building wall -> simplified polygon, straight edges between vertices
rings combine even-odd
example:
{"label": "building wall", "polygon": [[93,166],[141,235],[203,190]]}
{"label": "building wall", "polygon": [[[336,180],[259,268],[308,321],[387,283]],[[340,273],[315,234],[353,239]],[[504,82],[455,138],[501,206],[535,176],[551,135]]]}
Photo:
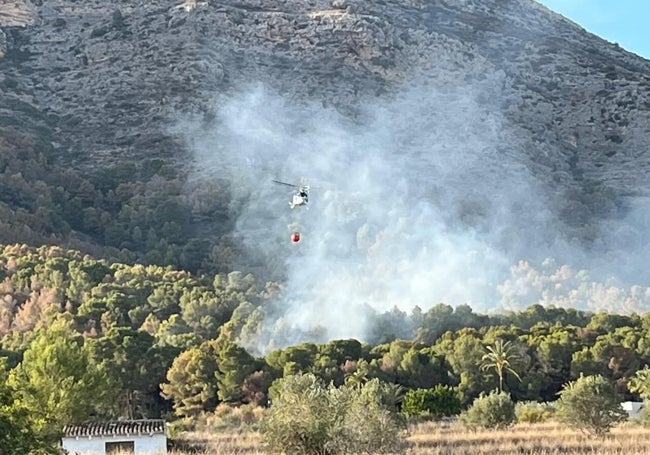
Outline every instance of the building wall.
{"label": "building wall", "polygon": [[634,418],[639,417],[640,413],[644,406],[644,402],[636,402],[629,401],[621,403],[621,407],[628,413],[628,418]]}
{"label": "building wall", "polygon": [[166,436],[162,434],[150,436],[148,435],[125,437],[126,436],[112,437],[96,437],[62,438],[62,447],[71,454],[78,453],[81,455],[105,455],[105,443],[108,442],[134,441],[135,455],[162,455],[167,453],[166,446]]}

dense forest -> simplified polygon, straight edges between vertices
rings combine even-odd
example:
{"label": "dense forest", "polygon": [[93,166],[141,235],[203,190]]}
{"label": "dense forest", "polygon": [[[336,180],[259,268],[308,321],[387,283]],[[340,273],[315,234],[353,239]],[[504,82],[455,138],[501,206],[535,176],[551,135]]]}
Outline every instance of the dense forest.
{"label": "dense forest", "polygon": [[409,314],[398,309],[376,315],[369,340],[352,339],[284,346],[262,353],[250,352],[238,344],[241,334],[258,330],[266,312],[283,288],[276,283],[258,283],[253,275],[239,272],[211,275],[196,275],[169,267],[111,262],[54,246],[30,247],[16,244],[0,246],[0,346],[12,392],[44,425],[111,416],[116,417],[193,416],[214,410],[218,402],[266,404],[268,389],[274,379],[306,371],[326,381],[341,384],[351,375],[403,385],[406,389],[429,388],[439,384],[456,387],[465,406],[481,393],[495,389],[500,383],[495,372],[478,368],[485,353],[503,341],[516,351],[516,375],[505,373],[503,385],[515,400],[553,401],[565,383],[580,376],[600,374],[614,381],[619,392],[631,399],[627,384],[632,375],[650,362],[650,315],[592,314],[571,309],[532,306],[523,311],[496,315],[475,314],[469,306],[433,305],[427,312],[415,307]]}
{"label": "dense forest", "polygon": [[[0,127],[0,243],[50,244],[74,249],[112,261],[173,266],[194,273],[225,273],[239,269],[253,272],[259,279],[280,281],[286,278],[286,270],[275,255],[261,248],[255,249],[239,239],[235,227],[246,196],[236,195],[232,176],[214,171],[210,178],[195,178],[190,166],[154,156],[140,161],[122,160],[113,164],[101,163],[83,168],[71,166],[57,149],[56,138],[44,133],[39,140],[12,127]],[[579,244],[590,244],[600,219],[616,213],[614,195],[606,186],[587,179],[580,190],[568,189],[561,191],[562,206],[558,209],[569,237]],[[465,217],[479,216],[484,209],[476,207],[475,212],[466,212]],[[179,161],[188,154],[179,146]]]}
{"label": "dense forest", "polygon": [[118,164],[76,170],[57,160],[57,153],[47,135],[41,141],[7,126],[0,130],[0,242],[24,242],[35,245],[56,244],[71,247],[106,259],[154,264],[168,264],[191,271],[222,272],[234,253],[235,244],[228,236],[232,222],[228,213],[228,185],[220,180],[189,185],[180,166],[158,158],[139,161],[122,161]]}

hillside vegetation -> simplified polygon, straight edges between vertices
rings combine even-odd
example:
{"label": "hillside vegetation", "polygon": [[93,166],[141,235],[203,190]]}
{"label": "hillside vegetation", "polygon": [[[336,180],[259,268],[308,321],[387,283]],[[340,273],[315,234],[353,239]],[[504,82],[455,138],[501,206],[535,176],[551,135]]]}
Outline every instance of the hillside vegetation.
{"label": "hillside vegetation", "polygon": [[[306,371],[338,387],[353,377],[366,381],[374,378],[412,390],[447,385],[455,389],[465,407],[481,394],[501,386],[516,400],[554,401],[565,383],[582,375],[601,375],[614,383],[617,391],[627,398],[635,397],[628,388],[628,380],[650,360],[650,314],[619,315],[534,306],[523,311],[491,316],[476,314],[467,306],[434,305],[427,312],[416,308],[409,315],[397,309],[376,316],[371,344],[352,339],[319,343],[305,342],[260,353],[238,346],[238,335],[258,330],[264,319],[260,309],[271,304],[282,290],[276,283],[258,283],[253,275],[235,271],[225,275],[197,275],[167,267],[108,262],[56,246],[36,248],[15,244],[0,248],[0,340],[10,389],[16,403],[28,410],[37,430],[52,435],[68,421],[114,417],[186,417],[189,422],[216,409],[219,404],[265,406],[272,381]],[[485,367],[486,354],[504,349],[508,348],[509,371]],[[397,339],[396,333],[409,322],[415,330]],[[60,396],[54,408],[51,396]]]}
{"label": "hillside vegetation", "polygon": [[[648,62],[583,30],[531,0],[443,2],[329,0],[265,2],[101,2],[19,0],[0,17],[0,242],[58,245],[112,261],[168,266],[201,275],[246,270],[262,281],[283,281],[312,306],[331,296],[320,272],[332,262],[338,288],[349,286],[362,306],[379,287],[400,288],[383,274],[412,277],[404,307],[428,305],[427,299],[491,309],[504,303],[497,288],[521,259],[535,267],[549,256],[562,265],[594,273],[578,293],[578,302],[562,294],[558,299],[582,309],[646,310],[643,265],[647,254],[647,107],[650,101]],[[319,241],[306,243],[298,255],[286,248],[286,227],[297,221],[287,212],[286,195],[270,179],[298,180],[301,176],[328,181],[310,199],[321,206],[304,220],[305,234]],[[363,274],[370,290],[343,283],[358,263],[366,266]],[[596,285],[613,277],[611,289]]]}
{"label": "hillside vegetation", "polygon": [[[75,247],[100,257],[157,264],[167,264],[193,271],[208,270],[213,272],[229,270],[228,246],[219,234],[227,232],[231,223],[227,211],[227,192],[216,184],[208,184],[189,190],[178,169],[155,158],[138,162],[127,161],[88,173],[60,166],[56,161],[56,154],[51,145],[11,128],[2,128],[0,132],[0,237],[5,242],[18,242],[32,244],[56,244]],[[200,228],[207,218],[216,229],[211,236],[203,236]],[[221,241],[220,249],[212,249]]]}
{"label": "hillside vegetation", "polygon": [[[648,178],[650,167],[650,62],[596,37],[531,0],[387,1],[337,0],[222,1],[136,0],[17,0],[0,10],[0,454],[52,454],[64,424],[89,420],[162,417],[170,421],[172,437],[208,431],[198,449],[256,453],[263,447],[276,452],[328,455],[372,452],[467,453],[607,453],[629,436],[618,402],[625,399],[650,399],[650,324]],[[593,443],[563,428],[540,426],[543,436],[520,424],[513,432],[484,433],[484,426],[501,429],[519,422],[545,422],[549,415],[599,436],[614,428],[614,438]],[[296,181],[310,181],[310,204],[292,211],[286,204],[291,190],[271,180]],[[212,446],[217,430],[246,431],[245,448]],[[458,434],[456,425],[419,422],[457,416],[475,432]],[[286,241],[297,230],[303,235],[299,245]],[[550,433],[563,440],[551,448]]]}

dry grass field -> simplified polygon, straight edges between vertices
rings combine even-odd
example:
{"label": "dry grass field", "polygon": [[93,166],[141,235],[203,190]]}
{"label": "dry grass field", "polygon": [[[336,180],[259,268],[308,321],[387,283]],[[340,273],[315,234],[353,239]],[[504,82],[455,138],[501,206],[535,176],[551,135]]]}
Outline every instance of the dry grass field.
{"label": "dry grass field", "polygon": [[[498,454],[555,455],[563,454],[570,455],[595,454],[602,455],[627,455],[650,454],[650,430],[634,424],[627,424],[619,426],[606,437],[598,438],[573,430],[556,423],[530,424],[519,424],[509,429],[500,431],[469,431],[458,424],[426,423],[415,426],[410,429],[408,439],[411,444],[408,455],[449,455],[453,454],[490,455]],[[186,433],[182,438],[196,449],[173,452],[177,455],[188,455],[192,453],[204,455],[259,455],[267,453],[263,450],[260,437],[257,433],[247,432],[243,433]]]}
{"label": "dry grass field", "polygon": [[619,454],[650,454],[650,430],[634,424],[627,424],[617,427],[607,437],[599,438],[568,428],[557,423],[519,424],[509,429],[500,431],[480,431],[472,432],[454,424],[440,424],[428,423],[411,429],[409,440],[412,444],[409,453],[413,455],[473,454],[480,455],[497,454],[501,455],[516,454],[536,455],[557,454],[579,455],[586,454],[610,455]]}
{"label": "dry grass field", "polygon": [[261,455],[266,453],[263,449],[260,435],[256,432],[247,431],[243,432],[228,432],[215,433],[199,432],[186,433],[182,435],[181,439],[182,445],[188,447],[177,451],[171,451],[175,455],[210,455],[214,454],[223,455]]}

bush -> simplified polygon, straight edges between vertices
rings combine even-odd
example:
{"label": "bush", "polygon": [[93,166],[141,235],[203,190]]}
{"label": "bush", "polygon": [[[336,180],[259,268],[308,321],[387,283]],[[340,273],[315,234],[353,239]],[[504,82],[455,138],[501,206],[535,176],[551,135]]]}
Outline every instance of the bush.
{"label": "bush", "polygon": [[264,413],[264,409],[253,404],[249,404],[238,406],[232,406],[225,403],[221,403],[217,407],[212,415],[208,414],[205,423],[205,427],[210,431],[240,431],[243,429],[257,429]]}
{"label": "bush", "polygon": [[271,452],[294,453],[319,455],[323,454],[388,453],[401,452],[404,448],[403,423],[396,412],[384,405],[384,394],[387,389],[379,380],[375,379],[360,387],[343,386],[339,389],[332,385],[326,386],[312,374],[299,374],[285,377],[274,382],[269,391],[271,404],[261,425],[261,431],[265,445]]}
{"label": "bush", "polygon": [[334,429],[330,443],[331,453],[336,454],[362,454],[403,453],[406,445],[402,432],[405,428],[404,422],[397,412],[392,399],[393,384],[388,384],[375,379],[370,381],[360,389],[352,387],[329,388],[335,392],[337,405],[344,413],[343,418],[338,421]]}
{"label": "bush", "polygon": [[531,401],[526,402],[520,402],[515,404],[515,413],[518,423],[537,423],[544,422],[553,417],[555,410],[551,404]]}
{"label": "bush", "polygon": [[461,403],[458,389],[447,386],[438,385],[431,389],[412,389],[407,392],[402,405],[402,412],[408,415],[417,416],[430,416],[436,418],[455,415],[459,414],[461,410]]}
{"label": "bush", "polygon": [[649,428],[650,426],[650,409],[649,405],[648,400],[644,400],[644,403],[638,415],[634,420],[638,423],[647,428]]}
{"label": "bush", "polygon": [[487,395],[482,394],[475,400],[470,408],[461,415],[461,422],[467,426],[472,427],[478,427],[492,429],[499,429],[506,428],[515,422],[515,405],[508,393],[495,391]]}
{"label": "bush", "polygon": [[617,423],[627,419],[627,414],[620,405],[621,400],[612,383],[601,375],[582,376],[576,380],[567,384],[560,393],[560,397],[556,405],[556,414],[559,420],[576,428],[598,435],[602,435],[608,432]]}

